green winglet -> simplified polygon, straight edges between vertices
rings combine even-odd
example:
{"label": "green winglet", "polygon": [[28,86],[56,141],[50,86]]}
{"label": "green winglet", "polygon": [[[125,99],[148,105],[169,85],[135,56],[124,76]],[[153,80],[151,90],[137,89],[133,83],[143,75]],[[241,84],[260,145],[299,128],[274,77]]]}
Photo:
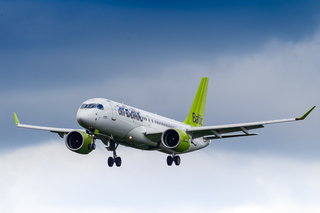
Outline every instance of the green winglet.
{"label": "green winglet", "polygon": [[313,107],[306,113],[301,117],[296,120],[304,120],[311,112],[316,106]]}
{"label": "green winglet", "polygon": [[20,124],[20,123],[16,114],[15,112],[14,115],[15,123],[16,125]]}

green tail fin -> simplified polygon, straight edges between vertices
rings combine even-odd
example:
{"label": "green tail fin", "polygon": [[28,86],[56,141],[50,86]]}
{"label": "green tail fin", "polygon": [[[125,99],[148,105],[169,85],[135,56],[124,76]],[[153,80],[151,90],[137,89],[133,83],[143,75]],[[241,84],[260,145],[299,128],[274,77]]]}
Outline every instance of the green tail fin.
{"label": "green tail fin", "polygon": [[188,116],[184,123],[192,126],[197,127],[203,126],[203,121],[205,110],[206,100],[208,84],[209,78],[205,77],[203,77],[200,84],[196,95],[191,108]]}

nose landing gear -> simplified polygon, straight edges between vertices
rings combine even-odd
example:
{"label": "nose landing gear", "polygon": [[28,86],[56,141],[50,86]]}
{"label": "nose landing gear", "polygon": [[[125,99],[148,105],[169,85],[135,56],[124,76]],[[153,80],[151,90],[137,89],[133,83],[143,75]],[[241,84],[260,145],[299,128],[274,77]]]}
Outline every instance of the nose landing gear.
{"label": "nose landing gear", "polygon": [[96,149],[96,145],[95,142],[96,138],[95,133],[98,131],[94,130],[86,130],[86,132],[89,136],[91,138],[91,142],[92,143],[88,144],[88,149],[90,150],[94,150]]}
{"label": "nose landing gear", "polygon": [[170,166],[173,164],[174,161],[176,165],[179,166],[181,162],[181,160],[180,156],[176,155],[175,154],[174,152],[171,157],[171,155],[170,154],[167,158],[167,165]]}
{"label": "nose landing gear", "polygon": [[[120,167],[122,163],[121,157],[118,157],[116,153],[116,149],[118,148],[119,144],[116,143],[113,139],[112,134],[108,141],[109,146],[106,147],[107,150],[113,152],[113,157],[109,157],[107,160],[107,163],[109,167],[113,167],[113,166],[115,163],[117,167]],[[91,143],[88,144],[88,149],[91,150],[95,150],[96,148],[95,139],[96,141],[96,136],[99,132],[98,130],[94,129],[87,129],[86,132],[89,136],[91,139]]]}

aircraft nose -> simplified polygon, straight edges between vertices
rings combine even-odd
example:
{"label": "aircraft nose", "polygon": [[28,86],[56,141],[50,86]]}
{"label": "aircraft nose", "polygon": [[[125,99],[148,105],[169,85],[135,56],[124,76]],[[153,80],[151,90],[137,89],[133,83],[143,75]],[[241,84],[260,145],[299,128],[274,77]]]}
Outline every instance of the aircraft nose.
{"label": "aircraft nose", "polygon": [[82,127],[87,128],[92,125],[92,121],[91,123],[92,118],[91,120],[89,115],[88,117],[88,114],[83,111],[85,110],[78,110],[76,120],[77,118],[77,121]]}

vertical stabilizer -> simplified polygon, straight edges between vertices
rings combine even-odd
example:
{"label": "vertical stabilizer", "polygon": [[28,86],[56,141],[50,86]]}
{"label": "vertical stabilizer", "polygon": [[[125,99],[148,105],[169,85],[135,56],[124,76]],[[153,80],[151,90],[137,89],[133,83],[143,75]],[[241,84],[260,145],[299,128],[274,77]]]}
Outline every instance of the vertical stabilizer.
{"label": "vertical stabilizer", "polygon": [[208,84],[209,78],[205,77],[203,77],[200,84],[194,100],[188,116],[184,123],[192,126],[197,127],[203,126],[203,121],[205,110],[206,100]]}

